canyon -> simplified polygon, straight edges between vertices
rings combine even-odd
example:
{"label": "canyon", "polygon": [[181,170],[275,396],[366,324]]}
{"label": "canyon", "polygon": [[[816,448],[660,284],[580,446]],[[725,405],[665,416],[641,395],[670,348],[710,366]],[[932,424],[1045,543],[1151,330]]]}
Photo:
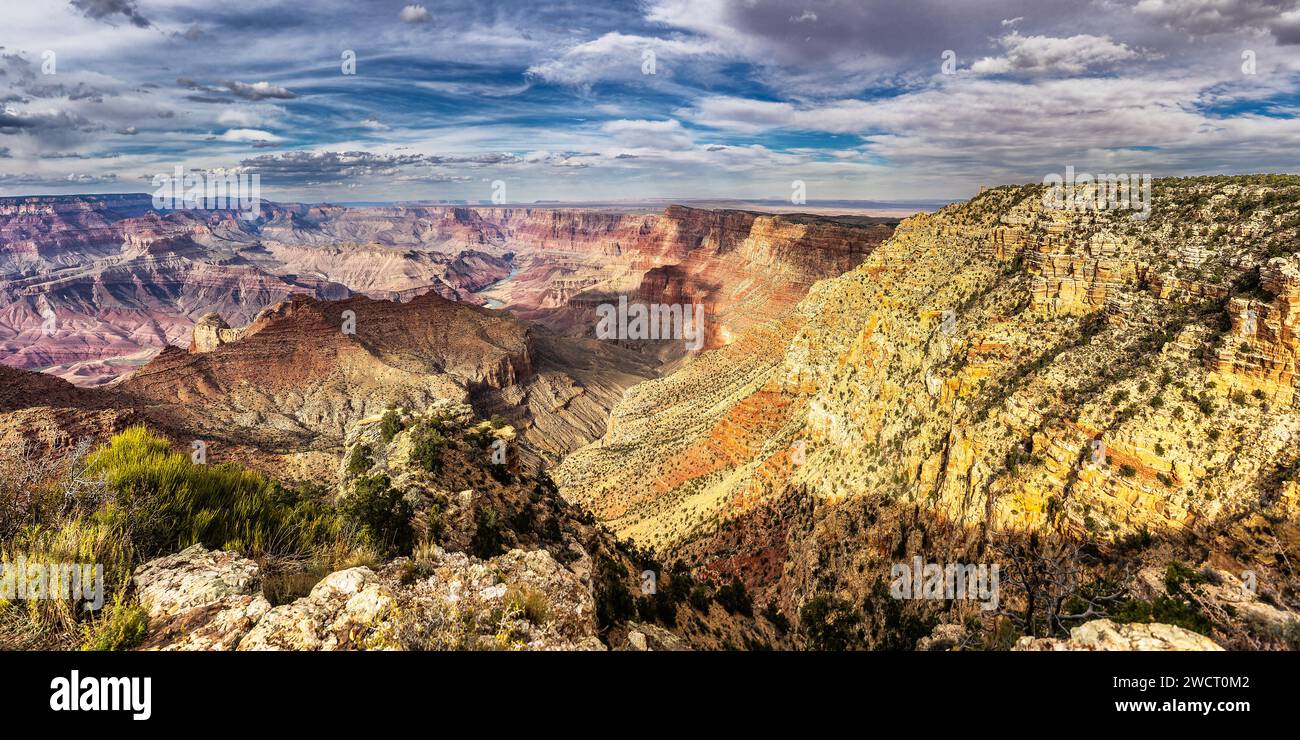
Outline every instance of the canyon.
{"label": "canyon", "polygon": [[[42,370],[83,386],[109,384],[138,368],[166,346],[187,344],[195,321],[214,312],[232,326],[247,324],[262,309],[298,294],[332,302],[356,295],[403,302],[430,291],[448,299],[501,308],[570,336],[592,335],[593,306],[617,296],[698,303],[710,311],[709,347],[720,346],[755,321],[787,309],[815,280],[848,270],[891,231],[893,219],[784,216],[671,207],[660,213],[493,207],[340,207],[266,203],[257,220],[246,220],[229,211],[157,211],[144,195],[0,198],[0,362],[17,368]],[[653,347],[665,362],[683,358],[680,346]]]}
{"label": "canyon", "polygon": [[527,462],[548,465],[603,434],[609,410],[629,387],[672,370],[691,350],[684,341],[596,341],[595,306],[619,299],[696,304],[707,312],[705,349],[721,346],[755,322],[788,311],[816,280],[848,270],[889,234],[893,221],[882,218],[789,216],[668,206],[663,212],[490,207],[350,207],[265,203],[257,220],[229,211],[157,211],[146,195],[0,198],[0,363],[44,372],[88,389],[98,388],[182,437],[226,440],[226,454],[299,470],[312,452],[338,450],[346,426],[391,404],[417,406],[437,397],[469,402],[486,417],[497,416],[520,427]]}
{"label": "canyon", "polygon": [[[597,601],[599,630],[578,610],[558,643],[731,645],[896,649],[943,645],[1000,649],[1094,649],[1092,643],[1291,648],[1300,634],[1300,488],[1297,308],[1300,302],[1300,181],[1288,176],[1157,179],[1150,214],[1052,209],[1039,185],[991,187],[970,200],[902,220],[667,207],[661,212],[512,207],[267,205],[255,223],[219,213],[156,213],[136,195],[0,200],[3,318],[0,442],[56,449],[142,424],[183,448],[200,441],[213,463],[238,463],[275,479],[323,485],[341,503],[378,473],[418,509],[438,547],[429,568],[487,567],[448,557],[472,549],[485,524],[510,511],[510,536],[564,563],[605,551],[596,582],[634,584],[638,567],[711,595],[671,619],[647,601],[632,626],[629,608]],[[1049,598],[1056,612],[1035,612],[1039,585],[1009,581],[996,615],[963,600],[890,600],[890,567],[913,560],[1003,564],[1004,571],[1060,569],[1073,590]],[[596,339],[597,307],[620,301],[703,306],[705,341]],[[423,600],[388,566],[348,577],[393,599]],[[437,475],[413,462],[429,432],[448,445]],[[513,579],[553,565],[494,553]],[[238,639],[265,642],[262,607]],[[157,572],[190,567],[184,558],[146,568],[142,590]],[[486,461],[491,435],[510,444],[502,462]],[[530,512],[540,499],[561,524],[540,524]],[[1071,608],[1116,622],[1068,622]],[[590,563],[574,571],[596,593]],[[334,598],[324,587],[297,608]],[[575,586],[557,575],[557,594]]]}

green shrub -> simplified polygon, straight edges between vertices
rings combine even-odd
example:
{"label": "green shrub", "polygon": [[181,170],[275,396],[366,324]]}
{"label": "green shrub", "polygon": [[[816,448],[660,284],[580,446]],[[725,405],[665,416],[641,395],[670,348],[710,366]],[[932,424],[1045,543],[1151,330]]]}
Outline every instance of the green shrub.
{"label": "green shrub", "polygon": [[437,474],[442,472],[442,452],[447,443],[447,439],[438,428],[431,424],[424,424],[412,432],[412,449],[410,457],[412,463],[429,472]]}
{"label": "green shrub", "polygon": [[251,554],[305,555],[339,534],[339,520],[321,503],[234,464],[196,465],[186,455],[172,452],[167,441],[149,434],[142,426],[123,431],[88,458],[88,474],[103,476],[111,498],[96,516],[99,521],[115,522],[126,529],[133,544],[143,558],[179,550],[196,543],[218,549],[235,550]]}
{"label": "green shrub", "polygon": [[753,617],[753,603],[752,598],[747,592],[744,585],[737,576],[733,576],[732,580],[718,589],[716,596],[717,602],[730,613],[737,613]]}
{"label": "green shrub", "polygon": [[782,634],[788,633],[790,629],[790,624],[788,619],[779,610],[774,600],[765,606],[762,612],[762,616],[775,627]]}
{"label": "green shrub", "polygon": [[400,414],[396,409],[390,408],[382,416],[380,424],[380,434],[382,441],[386,444],[392,441],[393,438],[405,428],[401,420]]}
{"label": "green shrub", "polygon": [[596,604],[597,623],[603,629],[616,624],[624,623],[636,613],[636,606],[633,596],[624,581],[628,576],[628,571],[623,564],[603,556],[597,561],[594,593]]}
{"label": "green shrub", "polygon": [[545,595],[538,591],[524,587],[510,586],[505,596],[505,602],[509,608],[519,611],[530,623],[540,626],[548,620],[548,605]]}
{"label": "green shrub", "polygon": [[1119,602],[1109,613],[1109,618],[1118,623],[1164,623],[1184,628],[1202,635],[1210,635],[1211,625],[1198,608],[1180,598],[1158,594],[1154,600],[1128,599]]}
{"label": "green shrub", "polygon": [[342,520],[366,542],[384,554],[397,555],[409,553],[414,546],[414,531],[411,522],[414,513],[413,508],[400,491],[392,488],[388,477],[382,474],[360,478],[356,483],[353,492],[340,501],[338,508]]}
{"label": "green shrub", "polygon": [[481,559],[488,559],[504,552],[504,539],[498,513],[492,509],[479,509],[476,513],[476,530],[471,542],[471,547],[475,556]]}
{"label": "green shrub", "polygon": [[356,477],[369,471],[374,464],[373,459],[371,455],[372,451],[369,445],[357,445],[351,451],[346,468],[347,475],[350,477]]}
{"label": "green shrub", "polygon": [[[131,574],[137,563],[199,543],[211,548],[236,550],[255,557],[262,555],[309,556],[327,548],[347,545],[340,538],[340,521],[319,491],[286,487],[233,465],[197,465],[185,454],[173,452],[168,441],[147,432],[143,427],[134,427],[114,436],[108,443],[79,459],[80,453],[62,453],[79,458],[74,465],[61,464],[59,476],[76,480],[42,483],[65,489],[78,481],[96,481],[95,496],[68,495],[59,508],[47,508],[0,541],[0,561],[13,562],[22,557],[29,562],[103,564],[105,594],[121,594],[128,589]],[[86,627],[76,599],[44,599],[27,601],[28,618],[35,627],[68,634]],[[93,621],[100,626],[111,612],[106,612]],[[6,451],[0,451],[0,470],[4,470]]]}
{"label": "green shrub", "polygon": [[148,616],[144,608],[134,604],[129,605],[122,603],[120,596],[117,601],[107,607],[101,615],[93,619],[84,626],[82,649],[89,651],[110,651],[127,650],[142,642],[147,632]]}

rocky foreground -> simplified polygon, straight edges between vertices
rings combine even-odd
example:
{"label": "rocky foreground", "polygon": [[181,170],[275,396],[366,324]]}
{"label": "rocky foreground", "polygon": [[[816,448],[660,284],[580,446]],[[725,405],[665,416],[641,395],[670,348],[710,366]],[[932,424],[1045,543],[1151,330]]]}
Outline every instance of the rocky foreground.
{"label": "rocky foreground", "polygon": [[333,572],[314,585],[308,595],[274,608],[262,594],[258,564],[232,553],[209,551],[197,544],[181,552],[140,565],[132,580],[149,619],[148,636],[141,649],[184,650],[498,649],[563,650],[606,649],[598,637],[589,558],[580,551],[572,567],[562,567],[544,550],[515,550],[485,561],[435,548],[418,567],[409,558],[388,562],[378,573],[365,566]]}

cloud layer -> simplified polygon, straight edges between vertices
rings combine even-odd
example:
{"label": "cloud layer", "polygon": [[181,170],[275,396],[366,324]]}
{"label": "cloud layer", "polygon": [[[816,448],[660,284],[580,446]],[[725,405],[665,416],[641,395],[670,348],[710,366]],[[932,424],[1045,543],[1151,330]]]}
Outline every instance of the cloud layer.
{"label": "cloud layer", "polygon": [[656,197],[785,198],[794,180],[805,182],[809,199],[941,199],[965,197],[983,183],[1036,181],[1071,164],[1082,170],[1185,174],[1300,170],[1300,0],[1000,0],[970,4],[941,0],[626,0],[601,4],[510,0],[349,3],[291,0],[234,7],[191,0],[73,0],[63,5],[16,4],[0,31],[0,193],[144,190],[153,175],[183,168],[258,171],[268,196],[297,200],[484,200],[502,179],[513,201],[598,200]]}

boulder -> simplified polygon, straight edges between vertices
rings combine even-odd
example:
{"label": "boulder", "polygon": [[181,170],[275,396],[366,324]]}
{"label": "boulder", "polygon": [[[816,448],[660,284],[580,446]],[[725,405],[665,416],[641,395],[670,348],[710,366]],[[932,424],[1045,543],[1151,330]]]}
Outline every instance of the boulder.
{"label": "boulder", "polygon": [[138,567],[132,576],[140,603],[149,617],[148,635],[142,649],[177,650],[231,650],[271,607],[262,595],[260,575],[257,564],[234,553],[208,550],[197,543],[176,554],[156,559]]}
{"label": "boulder", "polygon": [[391,591],[371,569],[363,567],[355,567],[330,574],[315,586],[307,596],[269,610],[240,643],[239,650],[335,650],[359,647],[359,641],[377,619],[393,602]]}
{"label": "boulder", "polygon": [[1222,647],[1206,637],[1177,626],[1157,623],[1145,624],[1117,624],[1107,619],[1101,619],[1088,622],[1072,629],[1070,639],[1022,637],[1012,649],[1016,651],[1223,651]]}

